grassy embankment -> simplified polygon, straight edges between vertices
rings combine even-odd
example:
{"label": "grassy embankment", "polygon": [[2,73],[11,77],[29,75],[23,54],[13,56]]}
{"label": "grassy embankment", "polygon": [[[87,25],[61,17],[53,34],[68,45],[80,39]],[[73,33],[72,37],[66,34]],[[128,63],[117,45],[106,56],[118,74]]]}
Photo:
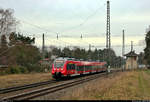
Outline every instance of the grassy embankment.
{"label": "grassy embankment", "polygon": [[29,84],[37,82],[47,81],[51,79],[51,75],[49,71],[48,73],[39,73],[25,74],[19,74],[5,75],[0,76],[0,88],[4,88],[16,86],[27,84]]}
{"label": "grassy embankment", "polygon": [[121,72],[114,76],[114,75],[110,77],[106,78],[96,81],[93,83],[89,83],[85,85],[84,86],[74,90],[73,91],[72,93],[65,95],[59,99],[61,99],[82,100],[150,100],[150,70],[136,70],[138,71],[122,72]]}

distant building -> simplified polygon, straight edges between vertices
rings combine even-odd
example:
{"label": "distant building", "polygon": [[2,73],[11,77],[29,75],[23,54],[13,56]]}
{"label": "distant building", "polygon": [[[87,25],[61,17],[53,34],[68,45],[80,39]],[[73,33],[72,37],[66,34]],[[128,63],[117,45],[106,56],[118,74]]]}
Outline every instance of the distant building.
{"label": "distant building", "polygon": [[138,67],[138,54],[135,53],[135,51],[130,51],[130,52],[124,55],[125,57],[126,55],[126,62],[125,69],[137,69]]}
{"label": "distant building", "polygon": [[45,72],[46,72],[51,69],[52,65],[52,61],[48,58],[46,58],[44,59],[39,61],[39,64],[44,68]]}

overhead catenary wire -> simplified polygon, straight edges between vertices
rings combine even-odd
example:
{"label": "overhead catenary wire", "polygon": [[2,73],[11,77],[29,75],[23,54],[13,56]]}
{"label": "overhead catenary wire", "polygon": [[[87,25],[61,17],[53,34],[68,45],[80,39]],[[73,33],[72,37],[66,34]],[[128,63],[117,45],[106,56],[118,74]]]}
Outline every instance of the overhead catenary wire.
{"label": "overhead catenary wire", "polygon": [[67,32],[74,29],[78,28],[82,26],[87,22],[90,20],[88,19],[91,19],[101,8],[102,10],[102,6],[103,8],[106,4],[105,2],[103,5],[94,11],[94,13],[93,13],[86,18],[85,19],[84,21],[77,25],[68,29],[61,32],[62,33]]}
{"label": "overhead catenary wire", "polygon": [[[62,33],[69,31],[76,28],[80,27],[84,25],[98,12],[101,8],[106,5],[106,3],[102,5],[102,7],[100,7],[93,12],[92,14],[87,17],[85,18],[87,19],[83,19],[85,20],[78,25],[63,31],[64,32],[61,32],[61,36],[63,36],[63,34]],[[45,32],[49,32],[54,34],[58,34],[59,33],[54,31],[48,30],[46,29],[41,27],[41,26],[29,23],[29,22],[21,20],[22,21],[25,23],[30,25]],[[55,41],[57,43],[61,43],[62,45],[62,42],[67,45],[64,46],[68,45],[75,46],[75,44],[73,44],[67,41],[63,41],[62,39],[58,39],[56,40],[52,40]],[[80,40],[76,39],[79,41],[82,41],[79,43],[84,43],[88,45],[89,44],[95,45],[95,43],[88,42],[84,40]],[[100,46],[98,47],[102,47],[104,46]]]}
{"label": "overhead catenary wire", "polygon": [[[29,23],[29,22],[23,20],[19,20],[22,21],[24,23],[25,23],[39,29],[43,31],[52,33],[57,34],[57,32],[50,30],[44,28],[38,25]],[[18,18],[17,18],[18,20],[20,19]]]}

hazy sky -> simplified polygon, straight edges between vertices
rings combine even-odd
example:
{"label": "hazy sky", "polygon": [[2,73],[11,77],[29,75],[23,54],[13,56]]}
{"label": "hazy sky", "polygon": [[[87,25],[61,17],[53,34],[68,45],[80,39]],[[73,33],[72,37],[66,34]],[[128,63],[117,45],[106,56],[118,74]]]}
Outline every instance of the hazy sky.
{"label": "hazy sky", "polygon": [[[106,19],[106,0],[0,0],[0,7],[5,9],[7,8],[11,8],[15,11],[14,15],[19,21],[20,19],[20,24],[17,29],[18,31],[23,32],[28,35],[30,33],[34,34],[37,39],[36,42],[37,45],[41,45],[41,37],[42,33],[45,33],[47,45],[53,44],[60,45],[61,41],[65,41],[63,42],[67,44],[61,45],[64,46],[71,43],[75,45],[86,46],[88,47],[88,44],[91,43],[96,46],[97,45],[105,45],[105,41]],[[140,40],[144,40],[145,34],[146,29],[150,23],[150,0],[110,0],[111,8],[111,27],[112,45],[122,45],[122,29],[125,29],[126,39],[126,43],[129,44],[132,39],[137,45]],[[142,49],[136,48],[134,49],[138,52],[142,51],[144,47],[142,45]],[[60,40],[56,40],[56,33],[58,33],[60,37]],[[79,39],[81,34],[83,34],[83,40]],[[114,48],[114,50],[118,50],[117,52],[122,51],[117,49],[119,48]],[[99,37],[101,39],[96,39]],[[41,29],[37,27],[43,28]]]}

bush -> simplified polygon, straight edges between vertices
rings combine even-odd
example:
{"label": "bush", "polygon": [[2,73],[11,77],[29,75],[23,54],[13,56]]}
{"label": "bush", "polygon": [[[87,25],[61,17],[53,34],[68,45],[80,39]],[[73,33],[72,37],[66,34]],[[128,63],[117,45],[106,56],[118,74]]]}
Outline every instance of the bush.
{"label": "bush", "polygon": [[17,74],[21,73],[21,71],[19,67],[20,66],[11,66],[10,68],[10,72],[13,74]]}
{"label": "bush", "polygon": [[10,68],[8,68],[5,70],[5,74],[11,74],[11,72]]}
{"label": "bush", "polygon": [[29,72],[44,72],[44,69],[38,64],[28,64],[26,65]]}
{"label": "bush", "polygon": [[21,73],[28,73],[29,72],[27,68],[22,66],[20,66],[20,69]]}
{"label": "bush", "polygon": [[0,73],[1,75],[4,74],[4,75],[7,74],[14,74],[27,73],[29,72],[28,69],[22,66],[10,66],[9,68],[4,71],[6,72],[1,73],[3,72]]}
{"label": "bush", "polygon": [[4,71],[2,72],[1,70],[0,75],[13,74],[21,74],[21,73],[25,74],[31,72],[44,72],[44,69],[38,64],[27,64],[26,67],[22,66],[14,65],[16,66],[9,66],[9,68],[8,68]]}

